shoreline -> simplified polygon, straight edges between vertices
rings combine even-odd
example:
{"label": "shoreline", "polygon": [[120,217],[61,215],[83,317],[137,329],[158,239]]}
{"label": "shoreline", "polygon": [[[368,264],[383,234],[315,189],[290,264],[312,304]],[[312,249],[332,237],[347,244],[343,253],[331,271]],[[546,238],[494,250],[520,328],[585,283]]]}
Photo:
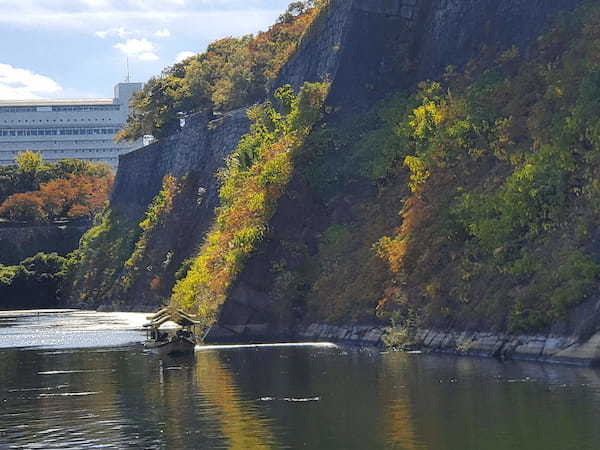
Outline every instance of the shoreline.
{"label": "shoreline", "polygon": [[[409,351],[495,359],[525,361],[581,367],[600,367],[600,330],[584,341],[577,335],[568,336],[557,334],[539,335],[515,335],[482,331],[418,329],[412,336],[407,347]],[[364,347],[385,348],[383,337],[388,327],[374,324],[366,325],[333,325],[318,323],[308,323],[293,327],[277,327],[267,324],[253,324],[234,326],[215,326],[206,337],[205,345],[251,344],[269,344],[285,342],[304,342],[327,343]],[[101,310],[97,311],[73,308],[55,308],[57,309],[9,310],[0,311],[0,316],[81,312],[93,312],[106,313],[110,311]],[[136,312],[143,315],[147,312]]]}
{"label": "shoreline", "polygon": [[[593,367],[600,366],[600,331],[585,341],[576,336],[546,335],[511,335],[491,332],[420,329],[413,336],[410,350],[454,355],[490,358],[501,360],[516,360],[584,367]],[[217,327],[210,332],[207,338],[210,344],[273,342],[283,339],[291,339],[299,341],[326,342],[356,346],[384,348],[382,340],[386,327],[375,325],[332,325],[313,323],[300,326],[294,331],[273,328],[265,324],[239,326]]]}

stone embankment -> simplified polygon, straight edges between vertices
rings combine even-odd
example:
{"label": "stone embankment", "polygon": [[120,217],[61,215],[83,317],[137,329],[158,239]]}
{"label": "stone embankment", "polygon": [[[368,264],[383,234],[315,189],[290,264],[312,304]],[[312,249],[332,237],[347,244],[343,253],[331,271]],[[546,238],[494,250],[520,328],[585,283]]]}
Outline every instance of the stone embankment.
{"label": "stone embankment", "polygon": [[[588,340],[576,335],[568,336],[555,334],[541,335],[512,335],[492,332],[420,329],[412,337],[411,348],[428,352],[503,359],[511,359],[588,366],[600,364],[600,332],[594,333]],[[216,326],[207,337],[208,342],[231,343],[280,342],[286,340],[314,342],[329,342],[350,345],[384,347],[383,339],[386,328],[379,325],[333,325],[313,323],[301,326],[295,329],[275,328],[260,324],[241,326]]]}
{"label": "stone embankment", "polygon": [[[544,335],[510,335],[501,333],[464,331],[443,331],[427,329],[420,329],[415,334],[412,347],[425,351],[472,356],[522,360],[578,365],[600,365],[600,331],[583,342],[579,336]],[[357,345],[383,346],[382,338],[385,332],[384,328],[376,326],[353,325],[341,326],[318,324],[311,324],[301,329],[297,334],[297,338],[310,341],[327,341],[346,344]]]}

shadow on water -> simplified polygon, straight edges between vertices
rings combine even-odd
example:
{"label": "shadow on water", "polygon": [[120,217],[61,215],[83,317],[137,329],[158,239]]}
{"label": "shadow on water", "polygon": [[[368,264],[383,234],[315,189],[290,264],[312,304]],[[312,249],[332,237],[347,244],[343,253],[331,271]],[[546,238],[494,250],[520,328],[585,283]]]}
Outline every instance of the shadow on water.
{"label": "shadow on water", "polygon": [[[60,448],[231,448],[235,449],[300,448],[475,450],[488,449],[597,449],[600,436],[600,372],[591,369],[427,355],[411,355],[329,346],[208,347],[188,357],[162,359],[145,352],[140,344],[79,348],[49,344],[43,349],[0,349],[0,445],[49,449]],[[17,326],[0,328],[0,333],[11,333],[11,340],[19,342],[14,330],[21,330],[23,340],[28,340],[33,331],[21,326],[32,318],[25,318]],[[125,326],[107,333],[109,342],[122,342],[131,331]],[[86,339],[70,327],[75,337],[67,342]],[[74,323],[81,323],[81,316],[74,315]]]}

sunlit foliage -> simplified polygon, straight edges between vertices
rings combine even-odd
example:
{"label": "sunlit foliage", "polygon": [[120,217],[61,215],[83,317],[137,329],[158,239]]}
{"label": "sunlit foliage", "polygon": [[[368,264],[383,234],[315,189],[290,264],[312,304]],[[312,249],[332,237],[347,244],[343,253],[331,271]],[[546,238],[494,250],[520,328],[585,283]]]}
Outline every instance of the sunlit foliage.
{"label": "sunlit foliage", "polygon": [[103,209],[107,200],[115,178],[110,171],[102,171],[98,174],[73,173],[64,178],[59,178],[40,184],[39,190],[14,194],[10,196],[0,204],[0,216],[13,221],[40,222],[62,218],[86,218],[91,219]]}
{"label": "sunlit foliage", "polygon": [[397,234],[381,239],[376,249],[406,288],[402,290],[420,310],[422,315],[437,320],[472,320],[479,315],[479,322],[515,331],[539,329],[557,321],[592,294],[600,275],[598,256],[590,244],[595,237],[600,218],[597,181],[600,169],[600,68],[596,51],[600,46],[600,7],[588,4],[572,14],[561,16],[549,31],[537,41],[527,58],[521,57],[516,47],[497,53],[487,51],[460,73],[451,67],[443,82],[423,83],[398,120],[397,132],[406,144],[396,161],[397,174],[408,168],[412,196],[405,201],[402,213],[404,222]]}
{"label": "sunlit foliage", "polygon": [[306,83],[296,97],[288,85],[278,89],[275,96],[280,103],[277,108],[269,103],[252,108],[249,115],[253,122],[250,132],[242,138],[237,149],[227,161],[226,168],[218,174],[223,183],[220,192],[221,205],[218,209],[215,224],[207,235],[205,243],[185,278],[177,283],[174,289],[172,301],[175,305],[199,312],[208,326],[212,324],[232,282],[242,269],[248,258],[268,231],[267,226],[294,170],[294,159],[302,150],[304,141],[320,117],[329,85],[322,83]]}
{"label": "sunlit foliage", "polygon": [[167,136],[179,128],[178,112],[210,111],[224,112],[259,102],[266,98],[270,84],[276,77],[281,67],[295,49],[305,31],[318,14],[326,0],[307,0],[293,2],[285,13],[280,16],[277,22],[266,31],[237,38],[230,37],[218,40],[209,45],[206,51],[165,69],[161,75],[150,79],[142,91],[134,95],[131,105],[133,109],[126,128],[119,134],[119,139],[134,140],[148,134],[157,137]]}

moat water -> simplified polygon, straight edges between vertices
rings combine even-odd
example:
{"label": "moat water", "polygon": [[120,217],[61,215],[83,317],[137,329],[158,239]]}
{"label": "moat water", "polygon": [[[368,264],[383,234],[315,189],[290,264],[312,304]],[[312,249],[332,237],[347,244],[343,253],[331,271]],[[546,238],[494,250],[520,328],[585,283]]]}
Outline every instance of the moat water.
{"label": "moat water", "polygon": [[207,347],[187,357],[162,359],[145,352],[142,347],[144,314],[112,314],[73,311],[33,313],[0,313],[0,448],[52,449],[61,448],[209,449],[216,448],[249,449],[444,449],[595,450],[600,448],[600,372],[592,369],[415,354],[406,354],[323,345],[240,347]]}

